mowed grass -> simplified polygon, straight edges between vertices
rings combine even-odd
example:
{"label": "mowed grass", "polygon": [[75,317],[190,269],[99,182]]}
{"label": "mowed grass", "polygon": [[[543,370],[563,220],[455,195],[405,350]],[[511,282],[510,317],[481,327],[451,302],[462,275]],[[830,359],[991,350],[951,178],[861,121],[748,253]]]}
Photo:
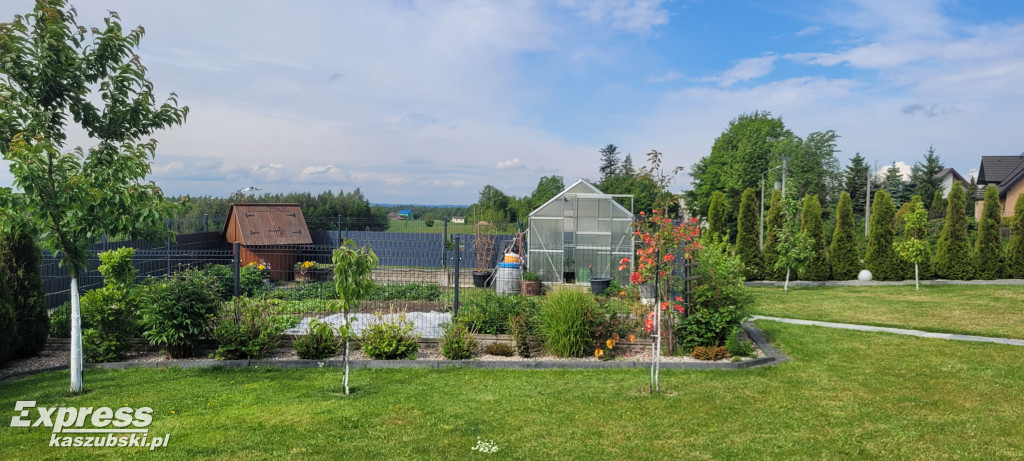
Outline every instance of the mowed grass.
{"label": "mowed grass", "polygon": [[755,301],[753,312],[763,315],[813,320],[915,329],[934,332],[952,333],[1024,339],[1024,286],[986,285],[922,285],[920,291],[915,291],[913,286],[825,287],[791,287],[788,293],[779,288],[751,288]]}
{"label": "mowed grass", "polygon": [[[86,394],[74,397],[67,395],[68,373],[54,372],[0,384],[0,406],[10,418],[16,400],[36,400],[40,406],[149,406],[155,410],[150,434],[171,434],[170,446],[152,452],[136,448],[49,448],[50,432],[41,428],[0,428],[0,459],[88,458],[191,459],[519,459],[1017,459],[1024,455],[1024,367],[1024,348],[829,329],[762,321],[757,323],[795,359],[777,366],[742,371],[662,371],[662,393],[648,396],[646,370],[353,370],[354,396],[339,395],[340,373],[332,369],[86,370]],[[472,450],[479,438],[497,444],[499,452],[485,455]]]}

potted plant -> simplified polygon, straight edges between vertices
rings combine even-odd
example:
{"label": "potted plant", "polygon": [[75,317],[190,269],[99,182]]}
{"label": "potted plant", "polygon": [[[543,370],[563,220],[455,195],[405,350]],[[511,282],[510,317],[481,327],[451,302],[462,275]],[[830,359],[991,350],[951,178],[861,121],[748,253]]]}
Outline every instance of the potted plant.
{"label": "potted plant", "polygon": [[533,272],[527,271],[522,274],[521,290],[522,294],[528,296],[536,296],[540,294],[541,290],[541,277]]}
{"label": "potted plant", "polygon": [[563,281],[568,284],[575,283],[576,279],[576,274],[574,264],[574,259],[571,257],[569,257],[564,259],[563,277]]}

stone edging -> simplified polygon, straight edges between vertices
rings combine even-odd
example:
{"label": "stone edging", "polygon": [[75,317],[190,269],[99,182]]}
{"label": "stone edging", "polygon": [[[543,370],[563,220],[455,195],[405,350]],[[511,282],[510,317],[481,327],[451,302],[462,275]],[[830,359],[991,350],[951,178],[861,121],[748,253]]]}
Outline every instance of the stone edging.
{"label": "stone edging", "polygon": [[[872,281],[864,282],[856,280],[840,281],[805,281],[795,280],[789,282],[789,286],[794,287],[827,287],[860,286],[888,286],[911,285],[915,284],[915,280],[893,281]],[[971,280],[953,280],[937,279],[935,280],[921,280],[920,285],[1024,285],[1024,279]],[[748,287],[783,287],[784,282],[780,281],[748,281],[743,284]]]}
{"label": "stone edging", "polygon": [[[374,369],[397,368],[440,369],[454,367],[485,369],[646,369],[650,367],[650,362],[625,361],[588,361],[584,362],[562,361],[491,361],[468,360],[464,361],[440,360],[354,360],[349,362],[351,368],[370,368]],[[174,361],[142,362],[86,363],[85,369],[108,369],[121,370],[135,368],[192,368],[223,367],[227,368],[272,367],[290,369],[331,367],[340,368],[344,362],[340,360],[178,360]],[[740,325],[766,356],[740,362],[661,362],[660,369],[689,369],[698,370],[721,369],[746,369],[773,365],[791,360],[784,353],[768,343],[762,331],[755,326],[751,320]],[[41,372],[67,369],[66,365],[20,373],[5,377],[5,381]]]}

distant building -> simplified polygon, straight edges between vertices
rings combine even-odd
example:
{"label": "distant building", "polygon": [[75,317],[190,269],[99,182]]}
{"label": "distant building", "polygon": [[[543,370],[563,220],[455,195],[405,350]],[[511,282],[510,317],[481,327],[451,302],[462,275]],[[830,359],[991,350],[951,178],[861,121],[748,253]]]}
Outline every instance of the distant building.
{"label": "distant building", "polygon": [[392,220],[400,220],[404,219],[396,212],[393,211],[388,213],[387,217]]}
{"label": "distant building", "polygon": [[411,210],[405,209],[407,210],[401,210],[398,212],[398,216],[399,216],[403,219],[413,219],[413,211]]}
{"label": "distant building", "polygon": [[983,206],[985,189],[986,185],[994,185],[998,187],[1001,210],[1001,216],[1005,217],[1012,216],[1017,201],[1024,193],[1024,154],[1014,156],[983,156],[979,170],[977,182],[979,188],[975,195],[976,204],[975,218],[980,217]]}
{"label": "distant building", "polygon": [[452,217],[451,222],[455,224],[464,224],[465,222],[465,217],[463,216],[456,216]]}
{"label": "distant building", "polygon": [[952,190],[952,186],[955,181],[960,181],[962,186],[966,191],[966,187],[969,181],[965,179],[953,168],[945,168],[935,175],[935,178],[941,178],[941,189],[942,187],[944,197],[948,198],[950,191]]}

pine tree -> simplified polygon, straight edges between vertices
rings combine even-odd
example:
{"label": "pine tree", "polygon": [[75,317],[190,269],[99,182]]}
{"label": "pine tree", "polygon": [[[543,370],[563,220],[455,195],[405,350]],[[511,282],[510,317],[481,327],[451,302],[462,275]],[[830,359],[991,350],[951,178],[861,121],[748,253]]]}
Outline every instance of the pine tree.
{"label": "pine tree", "polygon": [[46,310],[45,295],[40,270],[40,252],[32,237],[19,229],[14,229],[7,235],[0,239],[0,271],[6,280],[11,292],[12,305],[17,327],[16,345],[13,355],[18,358],[35,356],[45,344],[49,328],[49,317]]}
{"label": "pine tree", "polygon": [[960,186],[960,182],[954,182],[948,201],[945,221],[937,244],[933,267],[936,277],[945,279],[960,280],[967,280],[973,276],[968,236],[968,222],[965,212],[967,202],[964,189]]}
{"label": "pine tree", "polygon": [[711,236],[717,236],[727,242],[729,241],[727,222],[727,211],[725,201],[725,194],[720,191],[715,191],[712,196],[708,214],[708,234]]}
{"label": "pine tree", "polygon": [[1010,277],[1020,279],[1024,278],[1024,197],[1018,197],[1014,210],[1014,216],[1011,231],[1011,235],[1006,257],[1008,272]]}
{"label": "pine tree", "polygon": [[800,278],[804,280],[819,281],[828,280],[830,274],[823,222],[820,202],[817,195],[807,195],[804,199],[801,217],[801,231],[806,232],[807,236],[813,239],[813,254],[799,273]]}
{"label": "pine tree", "polygon": [[632,177],[636,175],[636,170],[634,166],[631,154],[627,154],[622,162],[620,174],[628,177]]}
{"label": "pine tree", "polygon": [[911,170],[911,175],[910,182],[913,188],[913,192],[923,198],[923,206],[928,210],[931,206],[931,201],[934,197],[934,193],[941,189],[941,179],[937,176],[944,168],[940,158],[933,146],[930,145],[924,157],[924,162],[915,162]]}
{"label": "pine tree", "polygon": [[758,233],[757,204],[754,189],[748,188],[742,193],[739,215],[738,230],[735,253],[737,257],[744,265],[744,274],[747,280],[760,280],[763,264],[763,259],[758,244]]}
{"label": "pine tree", "polygon": [[909,183],[903,179],[902,173],[894,161],[889,168],[885,170],[885,174],[882,183],[882,188],[889,194],[890,198],[893,202],[895,207],[899,207],[910,199],[912,194],[912,190]]}
{"label": "pine tree", "polygon": [[599,168],[599,171],[601,175],[601,181],[603,181],[609,177],[613,176],[619,172],[619,154],[618,149],[614,144],[609,144],[599,151],[601,154],[601,164]]}
{"label": "pine tree", "polygon": [[861,267],[855,232],[851,196],[844,191],[840,196],[836,211],[836,226],[834,231],[830,249],[831,279],[836,280],[850,280],[855,279]]}
{"label": "pine tree", "polygon": [[944,219],[947,205],[947,202],[944,196],[943,190],[941,188],[935,191],[928,214],[928,219]]}
{"label": "pine tree", "polygon": [[769,207],[765,221],[765,226],[763,256],[765,264],[765,268],[763,274],[764,280],[782,280],[785,276],[785,270],[780,270],[775,267],[779,256],[777,232],[782,226],[782,205],[782,196],[780,190],[773,190]]}
{"label": "pine tree", "polygon": [[872,272],[873,279],[882,281],[891,280],[902,280],[904,273],[903,267],[893,247],[894,236],[893,219],[895,212],[895,207],[888,193],[884,190],[879,190],[875,195],[872,204],[868,246],[865,260],[867,268]]}
{"label": "pine tree", "polygon": [[973,256],[976,279],[989,280],[1003,277],[1005,268],[1004,259],[1004,251],[999,230],[1001,222],[998,188],[994,185],[988,185],[985,190],[985,198]]}
{"label": "pine tree", "polygon": [[870,171],[870,167],[863,156],[858,152],[854,157],[850,159],[850,164],[844,173],[844,189],[850,196],[853,213],[859,216],[863,216],[866,200],[867,187],[866,183],[867,177]]}

